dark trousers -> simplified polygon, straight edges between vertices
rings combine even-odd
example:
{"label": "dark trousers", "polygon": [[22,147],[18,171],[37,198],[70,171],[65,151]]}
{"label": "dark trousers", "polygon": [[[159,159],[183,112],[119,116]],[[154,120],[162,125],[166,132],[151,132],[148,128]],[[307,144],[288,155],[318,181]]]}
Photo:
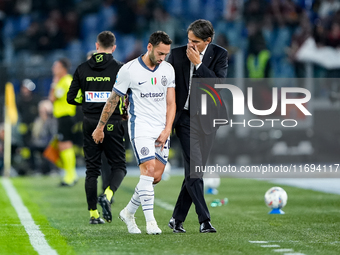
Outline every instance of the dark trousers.
{"label": "dark trousers", "polygon": [[205,166],[209,155],[216,132],[208,135],[204,134],[201,130],[197,116],[192,117],[191,122],[190,121],[189,111],[182,111],[181,115],[179,118],[175,127],[176,133],[180,141],[184,160],[185,176],[174,210],[173,215],[175,219],[184,222],[192,203],[194,203],[196,212],[198,216],[198,221],[201,223],[207,220],[210,220],[210,214],[205,201],[204,197],[203,174],[195,172],[195,166]]}
{"label": "dark trousers", "polygon": [[[97,209],[97,180],[101,173],[102,162],[101,157],[102,152],[104,152],[109,164],[111,168],[106,168],[102,171],[109,171],[103,174],[103,181],[104,185],[103,188],[105,189],[109,186],[114,193],[117,190],[126,174],[125,146],[124,143],[124,129],[122,121],[109,120],[104,129],[105,138],[102,143],[97,144],[93,141],[92,134],[98,123],[98,119],[84,116],[83,126],[84,144],[84,149],[86,168],[85,188],[88,206],[89,211]],[[113,125],[113,130],[110,129],[111,125]]]}

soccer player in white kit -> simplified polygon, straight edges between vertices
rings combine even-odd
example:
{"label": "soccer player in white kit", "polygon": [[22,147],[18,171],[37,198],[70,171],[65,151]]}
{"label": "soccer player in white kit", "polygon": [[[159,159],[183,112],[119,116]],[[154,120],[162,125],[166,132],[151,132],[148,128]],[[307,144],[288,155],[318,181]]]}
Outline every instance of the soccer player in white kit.
{"label": "soccer player in white kit", "polygon": [[134,215],[141,203],[146,221],[146,230],[148,234],[160,234],[161,232],[154,217],[153,211],[154,199],[154,185],[160,181],[166,164],[169,151],[169,139],[176,109],[175,98],[175,76],[173,67],[163,59],[169,54],[172,41],[166,33],[162,31],[157,31],[150,36],[147,48],[147,52],[143,55],[125,64],[118,73],[116,81],[113,90],[104,107],[97,127],[93,133],[93,138],[96,143],[102,142],[104,135],[103,129],[118,103],[120,98],[127,94],[129,102],[128,110],[129,116],[129,131],[130,139],[140,170],[140,179],[135,189],[135,192],[128,204],[119,214],[120,219],[126,223],[129,233],[142,233],[135,222]]}

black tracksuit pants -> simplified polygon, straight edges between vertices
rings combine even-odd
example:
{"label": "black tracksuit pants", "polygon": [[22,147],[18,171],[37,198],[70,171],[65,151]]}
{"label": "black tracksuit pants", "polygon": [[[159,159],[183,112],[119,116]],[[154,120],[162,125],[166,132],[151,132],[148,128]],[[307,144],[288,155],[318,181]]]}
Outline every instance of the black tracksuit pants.
{"label": "black tracksuit pants", "polygon": [[104,129],[104,139],[102,143],[96,144],[92,138],[92,134],[98,123],[98,118],[84,116],[83,126],[84,144],[84,150],[86,166],[86,171],[85,188],[88,206],[88,210],[93,210],[97,209],[97,180],[101,173],[102,162],[101,157],[102,152],[104,152],[111,167],[110,169],[102,169],[109,172],[103,174],[103,178],[104,188],[110,187],[113,192],[117,190],[126,174],[125,146],[124,143],[124,131],[123,122],[119,120],[109,120]]}

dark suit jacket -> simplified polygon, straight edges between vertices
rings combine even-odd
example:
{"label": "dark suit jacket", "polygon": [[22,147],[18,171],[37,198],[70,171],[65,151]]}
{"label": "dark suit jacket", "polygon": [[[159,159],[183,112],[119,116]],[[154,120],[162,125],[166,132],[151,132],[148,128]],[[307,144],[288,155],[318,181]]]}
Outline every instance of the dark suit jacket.
{"label": "dark suit jacket", "polygon": [[[180,115],[183,109],[188,96],[190,76],[190,62],[186,54],[187,45],[172,49],[168,59],[168,62],[175,68],[176,100],[176,115],[174,125],[175,126]],[[228,54],[225,49],[215,44],[210,43],[205,53],[200,66],[193,74],[193,78],[214,78],[218,81],[218,78],[226,78],[227,74],[227,67],[228,65],[227,60]],[[208,114],[204,116],[200,114],[201,95],[204,91],[197,89],[198,83],[192,81],[190,96],[190,112],[192,116],[197,114],[199,117],[200,124],[205,134],[209,134],[217,130],[212,126],[213,119],[228,119],[225,103],[222,105],[218,102],[217,107],[209,95],[207,102]]]}

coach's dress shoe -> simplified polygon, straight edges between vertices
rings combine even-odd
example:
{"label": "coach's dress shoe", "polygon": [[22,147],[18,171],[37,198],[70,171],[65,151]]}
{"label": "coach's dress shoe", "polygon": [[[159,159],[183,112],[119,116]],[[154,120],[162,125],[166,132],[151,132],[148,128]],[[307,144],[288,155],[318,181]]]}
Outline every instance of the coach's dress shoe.
{"label": "coach's dress shoe", "polygon": [[173,218],[171,218],[168,224],[168,225],[172,230],[173,228],[173,233],[186,233],[185,229],[183,227],[183,222],[178,221]]}
{"label": "coach's dress shoe", "polygon": [[173,229],[173,233],[186,233],[186,231],[183,227],[183,223],[179,221],[175,220],[175,224]]}
{"label": "coach's dress shoe", "polygon": [[173,229],[175,225],[175,219],[172,217],[169,222],[168,225],[171,229]]}
{"label": "coach's dress shoe", "polygon": [[202,223],[201,222],[200,229],[200,233],[215,233],[216,231],[216,229],[211,225],[210,221],[206,221]]}

